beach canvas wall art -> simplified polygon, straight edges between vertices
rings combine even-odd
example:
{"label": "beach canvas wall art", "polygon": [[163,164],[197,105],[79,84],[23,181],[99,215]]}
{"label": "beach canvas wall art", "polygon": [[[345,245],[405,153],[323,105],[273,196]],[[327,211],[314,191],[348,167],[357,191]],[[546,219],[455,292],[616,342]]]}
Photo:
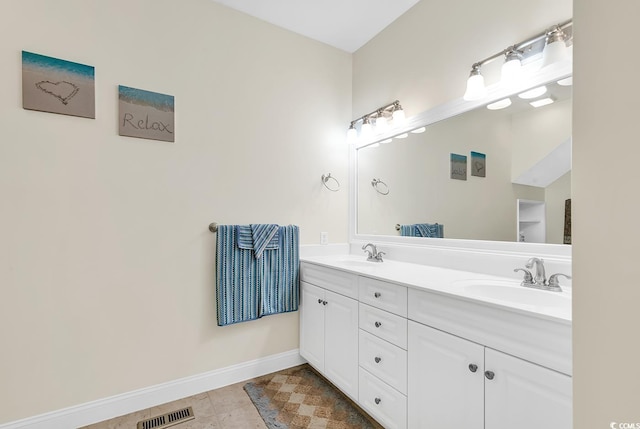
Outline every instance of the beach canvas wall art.
{"label": "beach canvas wall art", "polygon": [[174,115],[174,96],[128,87],[119,85],[119,135],[171,142],[175,142]]}
{"label": "beach canvas wall art", "polygon": [[462,180],[467,180],[467,156],[451,153],[450,156],[451,170],[450,174],[451,179]]}
{"label": "beach canvas wall art", "polygon": [[90,118],[95,118],[95,71],[94,67],[25,51],[22,51],[22,73],[23,109],[34,110]]}
{"label": "beach canvas wall art", "polygon": [[482,153],[471,151],[471,175],[479,177],[486,177],[486,155]]}

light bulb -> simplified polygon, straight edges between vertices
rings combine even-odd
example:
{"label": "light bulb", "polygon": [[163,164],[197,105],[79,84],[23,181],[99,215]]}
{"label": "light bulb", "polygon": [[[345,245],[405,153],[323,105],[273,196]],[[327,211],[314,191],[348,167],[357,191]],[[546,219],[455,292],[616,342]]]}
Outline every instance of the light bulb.
{"label": "light bulb", "polygon": [[478,67],[474,66],[467,81],[467,86],[466,91],[463,97],[467,101],[477,100],[483,98],[487,95],[487,90],[485,86],[484,79],[480,72],[479,65]]}
{"label": "light bulb", "polygon": [[542,66],[543,68],[564,59],[568,56],[568,49],[565,42],[566,35],[559,27],[555,27],[547,33],[545,44],[543,51],[543,59]]}
{"label": "light bulb", "polygon": [[375,130],[377,134],[382,134],[388,131],[388,125],[387,120],[384,116],[380,116],[376,118],[375,126]]}
{"label": "light bulb", "polygon": [[507,52],[505,57],[505,61],[502,66],[501,71],[501,83],[509,87],[512,87],[518,84],[521,77],[522,72],[521,55],[518,51],[512,50]]}
{"label": "light bulb", "polygon": [[347,132],[347,134],[346,138],[347,144],[354,144],[357,140],[357,131],[354,127],[352,123]]}
{"label": "light bulb", "polygon": [[404,111],[401,106],[398,105],[394,111],[392,116],[393,118],[393,124],[395,127],[402,126],[405,122],[406,119]]}
{"label": "light bulb", "polygon": [[360,131],[360,135],[361,139],[366,140],[368,140],[372,138],[374,134],[372,125],[371,124],[369,119],[365,118],[361,127]]}

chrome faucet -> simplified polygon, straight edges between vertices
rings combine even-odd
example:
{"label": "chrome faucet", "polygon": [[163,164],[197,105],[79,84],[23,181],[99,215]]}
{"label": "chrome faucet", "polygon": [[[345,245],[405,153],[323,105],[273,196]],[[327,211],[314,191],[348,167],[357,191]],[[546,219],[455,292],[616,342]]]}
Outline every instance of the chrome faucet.
{"label": "chrome faucet", "polygon": [[546,285],[546,275],[544,265],[544,260],[536,257],[531,257],[525,265],[526,269],[532,269],[535,265],[534,283],[537,285]]}
{"label": "chrome faucet", "polygon": [[[524,278],[521,284],[522,286],[535,288],[545,290],[560,292],[562,292],[558,279],[559,275],[571,280],[571,276],[560,273],[551,275],[547,283],[543,259],[535,257],[531,257],[525,265],[527,269],[519,268],[514,269],[514,272],[522,271],[524,274]],[[533,276],[529,270],[535,268]]]}
{"label": "chrome faucet", "polygon": [[[382,256],[386,253],[381,251],[379,252],[374,244],[370,243],[367,244],[362,246],[362,250],[366,252],[368,256],[366,261],[377,262],[383,262]],[[371,250],[368,249],[371,248]]]}

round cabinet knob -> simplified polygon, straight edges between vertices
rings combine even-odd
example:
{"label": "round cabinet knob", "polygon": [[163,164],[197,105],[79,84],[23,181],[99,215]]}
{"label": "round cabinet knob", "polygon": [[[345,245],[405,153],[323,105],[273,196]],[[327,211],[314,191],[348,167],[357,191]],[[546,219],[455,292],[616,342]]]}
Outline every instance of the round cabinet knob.
{"label": "round cabinet knob", "polygon": [[318,299],[318,303],[321,304],[322,304],[323,300],[322,299]]}
{"label": "round cabinet knob", "polygon": [[471,372],[474,373],[477,371],[478,367],[476,364],[469,364],[469,366],[468,367]]}
{"label": "round cabinet knob", "polygon": [[375,292],[374,295],[375,298],[379,298],[381,295],[381,293],[379,292]]}
{"label": "round cabinet knob", "polygon": [[326,300],[321,303],[326,306],[328,303]]}
{"label": "round cabinet knob", "polygon": [[381,400],[381,398],[377,398],[377,396],[374,400],[376,404],[380,404]]}
{"label": "round cabinet knob", "polygon": [[380,363],[382,359],[379,357],[375,357],[374,359],[376,363]]}
{"label": "round cabinet knob", "polygon": [[492,371],[485,371],[485,377],[489,380],[493,380],[495,376],[495,373]]}
{"label": "round cabinet knob", "polygon": [[375,327],[377,328],[381,327],[382,323],[377,321],[375,323]]}

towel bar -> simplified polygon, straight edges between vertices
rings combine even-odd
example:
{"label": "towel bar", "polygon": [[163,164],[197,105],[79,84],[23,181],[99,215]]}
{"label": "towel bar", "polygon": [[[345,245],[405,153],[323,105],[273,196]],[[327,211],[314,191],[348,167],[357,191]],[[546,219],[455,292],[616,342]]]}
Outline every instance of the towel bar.
{"label": "towel bar", "polygon": [[214,222],[209,225],[209,229],[212,233],[216,233],[218,229],[218,224]]}

